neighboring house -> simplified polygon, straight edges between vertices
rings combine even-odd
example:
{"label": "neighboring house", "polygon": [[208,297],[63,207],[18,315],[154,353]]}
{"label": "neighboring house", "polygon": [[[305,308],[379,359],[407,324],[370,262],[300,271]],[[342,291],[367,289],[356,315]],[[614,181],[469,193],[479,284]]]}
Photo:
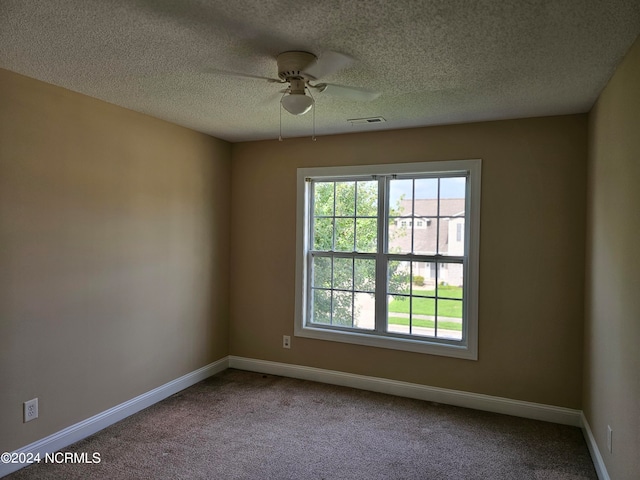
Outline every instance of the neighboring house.
{"label": "neighboring house", "polygon": [[[448,199],[435,199],[401,199],[399,207],[399,216],[392,217],[393,221],[389,229],[389,252],[423,254],[430,255],[438,254],[445,255],[462,256],[464,252],[464,220],[465,198],[452,198]],[[436,283],[443,283],[462,287],[462,264],[434,263],[414,262],[413,271],[413,276],[423,276],[427,286],[432,286]]]}

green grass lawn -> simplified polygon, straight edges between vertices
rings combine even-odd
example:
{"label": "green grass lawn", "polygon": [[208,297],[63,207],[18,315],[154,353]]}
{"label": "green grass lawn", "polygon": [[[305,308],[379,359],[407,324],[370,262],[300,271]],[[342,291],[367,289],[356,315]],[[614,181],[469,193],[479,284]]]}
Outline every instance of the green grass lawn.
{"label": "green grass lawn", "polygon": [[[462,302],[453,300],[444,300],[440,298],[438,304],[438,316],[462,318]],[[431,298],[424,298],[413,296],[413,314],[428,315],[435,315],[435,299]],[[389,313],[409,313],[409,309],[410,305],[409,298],[400,299],[398,297],[390,302]],[[458,299],[462,299],[462,287],[440,286],[438,289],[438,296]],[[414,295],[435,295],[435,290],[414,290]]]}
{"label": "green grass lawn", "polygon": [[[461,323],[445,321],[438,321],[438,328],[449,330],[460,331],[462,330],[462,325]],[[416,327],[435,328],[435,321],[433,320],[414,319],[412,323],[413,326]],[[389,324],[398,325],[402,325],[409,326],[409,318],[393,317],[388,317]]]}

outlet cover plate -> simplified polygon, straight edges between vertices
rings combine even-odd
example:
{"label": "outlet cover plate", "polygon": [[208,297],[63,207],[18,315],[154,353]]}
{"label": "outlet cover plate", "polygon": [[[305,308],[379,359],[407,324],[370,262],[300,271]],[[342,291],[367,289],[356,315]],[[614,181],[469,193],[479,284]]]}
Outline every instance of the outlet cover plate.
{"label": "outlet cover plate", "polygon": [[24,402],[23,407],[24,405],[23,415],[24,415],[23,419],[24,423],[28,422],[37,418],[38,418],[38,398],[34,398],[34,399]]}

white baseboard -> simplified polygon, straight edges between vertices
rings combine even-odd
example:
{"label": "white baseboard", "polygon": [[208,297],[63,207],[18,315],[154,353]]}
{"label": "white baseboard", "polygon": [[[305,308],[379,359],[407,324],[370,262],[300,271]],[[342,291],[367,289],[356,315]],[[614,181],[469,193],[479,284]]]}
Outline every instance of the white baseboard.
{"label": "white baseboard", "polygon": [[594,436],[592,432],[589,424],[583,412],[581,414],[581,421],[583,433],[599,480],[610,480],[608,473]]}
{"label": "white baseboard", "polygon": [[328,370],[234,356],[229,356],[229,367],[239,369],[308,380],[395,395],[463,407],[545,421],[579,427],[581,426],[581,411],[572,409],[510,399],[481,394],[427,386],[405,382]]}
{"label": "white baseboard", "polygon": [[[99,431],[168,397],[205,379],[228,368],[228,356],[180,377],[163,385],[100,413],[17,450],[12,453],[27,453],[38,454],[42,457],[48,453],[54,453]],[[0,462],[0,478],[24,467],[29,464],[9,464]]]}

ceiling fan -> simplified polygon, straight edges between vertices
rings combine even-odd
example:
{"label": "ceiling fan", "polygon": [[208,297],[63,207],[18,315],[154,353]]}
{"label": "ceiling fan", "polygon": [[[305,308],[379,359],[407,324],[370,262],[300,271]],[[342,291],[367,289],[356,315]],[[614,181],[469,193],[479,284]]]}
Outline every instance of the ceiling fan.
{"label": "ceiling fan", "polygon": [[216,70],[217,73],[250,78],[262,79],[275,83],[288,84],[288,87],[280,91],[283,95],[281,99],[281,105],[288,112],[294,115],[302,115],[310,111],[314,104],[314,100],[311,94],[311,90],[357,101],[369,101],[374,100],[380,96],[380,92],[358,87],[345,86],[327,83],[315,83],[321,79],[331,74],[348,67],[355,61],[352,57],[337,52],[329,51],[318,57],[311,53],[302,51],[286,51],[277,56],[278,79],[221,70]]}

